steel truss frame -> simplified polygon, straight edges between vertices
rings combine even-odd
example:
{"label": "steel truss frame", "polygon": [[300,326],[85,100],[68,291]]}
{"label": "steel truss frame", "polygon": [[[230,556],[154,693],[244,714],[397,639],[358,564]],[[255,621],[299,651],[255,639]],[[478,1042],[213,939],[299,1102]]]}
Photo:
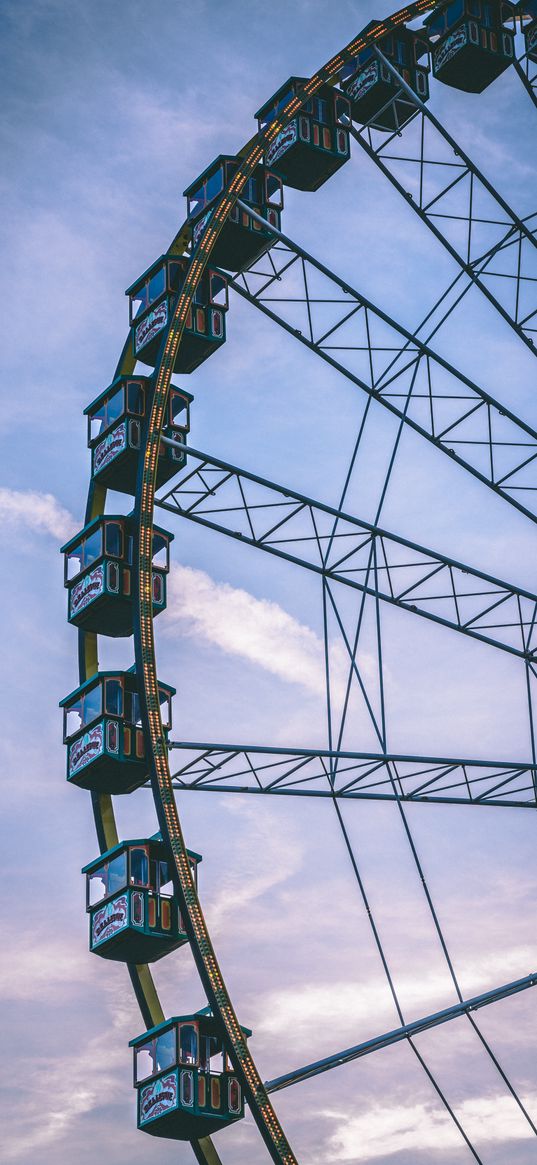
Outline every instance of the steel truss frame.
{"label": "steel truss frame", "polygon": [[429,344],[404,327],[284,233],[271,229],[277,241],[264,258],[230,282],[235,291],[386,409],[530,518],[537,517],[537,432],[431,348]]}
{"label": "steel truss frame", "polygon": [[338,750],[323,750],[199,742],[172,741],[168,747],[181,753],[180,766],[173,773],[174,787],[181,791],[226,792],[350,800],[381,800],[444,804],[475,805],[509,808],[537,808],[537,768],[531,763],[483,760]]}
{"label": "steel truss frame", "polygon": [[[374,119],[359,128],[350,125],[350,134],[431,230],[457,263],[532,351],[537,330],[537,212],[523,220],[516,214],[376,45],[372,50],[399,87],[387,106],[393,109],[397,129],[391,134],[375,129]],[[406,125],[400,126],[397,121],[397,105],[402,99],[405,103]],[[405,148],[411,138],[410,154]]]}
{"label": "steel truss frame", "polygon": [[527,660],[537,680],[537,596],[462,563],[269,480],[189,447],[185,453],[198,464],[181,472],[171,489],[156,499],[156,505],[166,511],[212,529],[319,574],[325,579],[354,589]]}

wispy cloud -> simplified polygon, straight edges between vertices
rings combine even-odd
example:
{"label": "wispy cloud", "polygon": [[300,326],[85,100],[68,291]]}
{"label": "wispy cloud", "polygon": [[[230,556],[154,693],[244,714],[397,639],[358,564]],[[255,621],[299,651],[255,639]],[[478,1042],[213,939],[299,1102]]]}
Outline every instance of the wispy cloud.
{"label": "wispy cloud", "polygon": [[[434,1156],[461,1146],[461,1137],[449,1115],[443,1110],[433,1111],[421,1102],[413,1105],[378,1105],[359,1116],[349,1118],[348,1112],[326,1111],[321,1115],[338,1121],[338,1127],[329,1140],[328,1161],[333,1162],[350,1162],[371,1161],[407,1151],[416,1152],[431,1151]],[[472,1097],[457,1107],[457,1115],[464,1127],[477,1143],[498,1143],[529,1139],[534,1135],[523,1119],[510,1097]],[[521,1098],[530,1110],[537,1098],[535,1095]]]}
{"label": "wispy cloud", "polygon": [[67,539],[76,531],[77,525],[74,518],[58,501],[52,494],[28,490],[20,491],[0,486],[0,520],[11,529],[24,529],[51,535],[60,542]]}

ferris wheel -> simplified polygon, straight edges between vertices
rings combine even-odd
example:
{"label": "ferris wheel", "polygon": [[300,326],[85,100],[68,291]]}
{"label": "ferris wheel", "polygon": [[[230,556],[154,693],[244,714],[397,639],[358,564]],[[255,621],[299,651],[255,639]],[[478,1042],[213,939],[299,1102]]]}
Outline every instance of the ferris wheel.
{"label": "ferris wheel", "polygon": [[[448,360],[435,345],[438,333],[471,289],[483,297],[530,356],[537,354],[537,215],[521,219],[434,114],[434,98],[441,84],[479,94],[511,66],[537,105],[537,0],[418,0],[383,21],[373,21],[310,79],[291,76],[257,112],[257,135],[234,156],[219,155],[186,190],[186,220],[169,247],[127,290],[131,326],[112,381],[87,407],[91,473],[84,527],[63,547],[69,621],[79,630],[79,686],[63,700],[68,782],[90,791],[100,853],[85,865],[91,952],[126,964],[146,1030],[132,1038],[139,1129],[153,1136],[189,1142],[199,1163],[218,1165],[226,1128],[250,1113],[269,1157],[279,1165],[298,1161],[272,1104],[272,1095],[405,1040],[469,1157],[481,1163],[481,1152],[416,1041],[421,1032],[464,1018],[533,1136],[537,1131],[532,1115],[473,1013],[537,986],[537,973],[522,967],[518,978],[465,998],[408,818],[408,803],[536,808],[537,778],[533,709],[537,664],[537,594],[383,527],[381,516],[403,436],[408,429],[530,522],[537,516],[537,432],[508,407]],[[219,965],[198,896],[199,853],[187,848],[175,798],[176,790],[327,799],[335,815],[399,1023],[374,1037],[262,1081]],[[158,674],[153,619],[166,609],[172,515],[300,569],[317,582],[322,605],[327,747],[254,745],[225,741],[174,740],[171,727],[174,689]],[[226,343],[226,316],[239,297],[357,390],[365,402],[337,505],[329,503],[189,445],[192,395],[184,379]],[[531,755],[525,762],[391,752],[389,746],[383,611],[399,610],[507,654],[525,678]],[[456,276],[415,330],[410,330],[285,233],[284,188],[315,192],[351,160],[366,155],[456,264]],[[457,1002],[408,1023],[344,813],[344,801],[394,802]],[[394,434],[372,522],[355,514],[351,500],[352,473],[369,440],[369,418],[375,410],[390,415]],[[189,944],[208,1006],[178,1015],[164,1014],[150,964]],[[145,788],[150,780],[160,832],[149,837],[119,838],[113,800]],[[135,663],[129,670],[100,670],[97,637],[133,639]],[[357,692],[376,746],[361,749],[352,728]],[[107,513],[108,490],[132,496],[131,513]],[[374,656],[375,696],[362,662],[364,636]]]}

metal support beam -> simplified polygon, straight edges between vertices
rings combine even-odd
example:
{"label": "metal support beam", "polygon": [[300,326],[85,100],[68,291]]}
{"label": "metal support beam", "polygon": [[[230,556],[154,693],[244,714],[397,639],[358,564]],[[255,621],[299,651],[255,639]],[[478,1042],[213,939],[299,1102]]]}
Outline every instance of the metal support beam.
{"label": "metal support beam", "polygon": [[277,242],[260,260],[231,280],[231,288],[369,396],[527,516],[535,520],[537,513],[537,432],[411,332],[281,231],[271,226],[248,205],[240,202],[241,207],[273,234]]}
{"label": "metal support beam", "polygon": [[291,1085],[306,1080],[400,1041],[413,1038],[423,1032],[480,1009],[498,1001],[519,993],[537,984],[537,973],[534,973],[491,991],[486,992],[371,1039],[267,1082],[265,1086],[270,1093],[279,1091]]}
{"label": "metal support beam", "polygon": [[[537,335],[537,240],[535,236],[537,216],[531,215],[531,225],[519,217],[466,154],[378,47],[374,45],[373,52],[398,85],[393,102],[401,93],[414,108],[416,116],[394,134],[381,133],[372,123],[349,130],[354,138],[431,230],[467,275],[531,350],[537,355],[534,342]],[[399,139],[416,138],[409,152],[399,147]],[[491,264],[500,255],[502,270],[494,270]],[[465,227],[464,241],[460,242],[460,223]]]}
{"label": "metal support beam", "polygon": [[306,749],[209,742],[181,742],[171,741],[168,748],[180,754],[180,767],[173,772],[173,786],[180,791],[223,792],[354,800],[379,800],[537,809],[537,770],[533,763],[402,754],[390,752],[360,752],[331,749]]}
{"label": "metal support beam", "polygon": [[[449,628],[537,664],[537,596],[473,568],[308,497],[197,450],[174,443],[200,465],[183,471],[168,492],[155,501],[160,508],[250,545],[340,583]],[[369,557],[373,546],[376,550],[377,562],[375,585],[370,582]]]}

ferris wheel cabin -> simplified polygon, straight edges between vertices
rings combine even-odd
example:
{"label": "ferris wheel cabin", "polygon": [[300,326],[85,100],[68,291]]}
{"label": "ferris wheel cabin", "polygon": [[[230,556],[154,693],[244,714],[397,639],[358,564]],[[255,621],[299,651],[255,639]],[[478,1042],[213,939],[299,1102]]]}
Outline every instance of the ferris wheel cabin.
{"label": "ferris wheel cabin", "polygon": [[[336,88],[326,85],[302,107],[299,114],[272,141],[265,154],[266,165],[283,180],[284,184],[305,191],[315,191],[335,173],[350,157],[350,148],[348,127],[350,123],[350,103]],[[306,78],[291,77],[255,114],[261,132],[276,119],[283,108],[292,98],[305,82]]]}
{"label": "ferris wheel cabin", "polygon": [[446,84],[466,92],[480,93],[514,61],[514,21],[515,5],[501,0],[453,0],[428,16],[424,23],[432,43],[432,64],[434,77]]}
{"label": "ferris wheel cabin", "polygon": [[[121,842],[85,866],[82,871],[86,876],[86,908],[89,915],[89,932],[90,950],[103,958],[139,964],[153,962],[187,942],[186,932],[171,878],[165,847],[160,833],[150,838]],[[197,887],[197,868],[202,859],[200,854],[188,851],[189,861],[194,882]]]}
{"label": "ferris wheel cabin", "polygon": [[[185,280],[191,260],[186,257],[173,257],[161,256],[126,292],[129,298],[130,322],[132,331],[134,355],[141,363],[155,367],[163,334],[172,319],[175,302]],[[225,314],[228,308],[228,282],[226,276],[209,267],[204,273],[196,289],[193,302],[188,314],[182,339],[175,359],[173,372],[189,374],[225,342]]]}
{"label": "ferris wheel cabin", "polygon": [[[250,265],[268,250],[274,241],[274,235],[236,205],[229,215],[211,253],[214,263],[234,272],[241,270]],[[234,156],[220,155],[211,164],[184,192],[188,205],[188,218],[192,228],[192,246],[196,247],[204,229],[211,217],[216,203],[238,170],[239,162]],[[240,197],[242,201],[250,205],[268,223],[279,230],[283,197],[282,181],[278,176],[260,163],[244,187]]]}
{"label": "ferris wheel cabin", "polygon": [[[149,377],[133,377],[123,376],[118,378],[85,409],[88,420],[88,445],[91,450],[93,480],[111,489],[135,495],[141,443],[141,429],[150,406],[153,393],[153,380]],[[190,406],[194,396],[172,384],[167,405],[167,419],[162,433],[185,446],[190,426]],[[161,443],[157,467],[157,488],[176,474],[186,464],[186,454],[181,450]]]}
{"label": "ferris wheel cabin", "polygon": [[[67,778],[72,784],[95,792],[115,795],[126,794],[141,786],[147,778],[147,757],[145,736],[141,719],[141,707],[137,676],[133,668],[125,672],[98,672],[59,703],[64,712],[64,741],[67,745]],[[164,684],[158,684],[158,694],[164,731],[171,729],[171,701],[176,689]]]}
{"label": "ferris wheel cabin", "polygon": [[537,0],[521,0],[517,7],[517,14],[521,21],[524,33],[525,47],[525,51],[528,57],[532,62],[537,63]]}
{"label": "ferris wheel cabin", "polygon": [[[68,622],[91,632],[116,638],[133,634],[132,570],[135,521],[133,516],[106,515],[96,518],[61,548],[64,555],[64,584],[68,591]],[[152,583],[153,617],[166,608],[166,577],[169,571],[169,547],[174,535],[156,526],[153,529]]]}
{"label": "ferris wheel cabin", "polygon": [[[415,114],[416,107],[406,93],[400,90],[397,79],[385,63],[376,56],[373,47],[365,47],[356,57],[343,67],[341,74],[341,86],[347,97],[351,100],[353,120],[363,124],[370,123],[375,128],[391,132],[399,129]],[[429,44],[423,35],[402,26],[385,37],[381,37],[375,42],[378,48],[397,72],[423,102],[429,99],[428,65],[420,63],[422,56],[428,61]],[[379,22],[375,20],[363,31],[367,32],[378,26]]]}
{"label": "ferris wheel cabin", "polygon": [[[138,1098],[138,1128],[154,1136],[185,1140],[206,1136],[244,1117],[244,1101],[241,1087],[224,1048],[219,1026],[208,1007],[195,1013],[169,1019],[129,1042],[134,1051],[134,1082]],[[245,1037],[251,1036],[251,1031],[242,1027]]]}

